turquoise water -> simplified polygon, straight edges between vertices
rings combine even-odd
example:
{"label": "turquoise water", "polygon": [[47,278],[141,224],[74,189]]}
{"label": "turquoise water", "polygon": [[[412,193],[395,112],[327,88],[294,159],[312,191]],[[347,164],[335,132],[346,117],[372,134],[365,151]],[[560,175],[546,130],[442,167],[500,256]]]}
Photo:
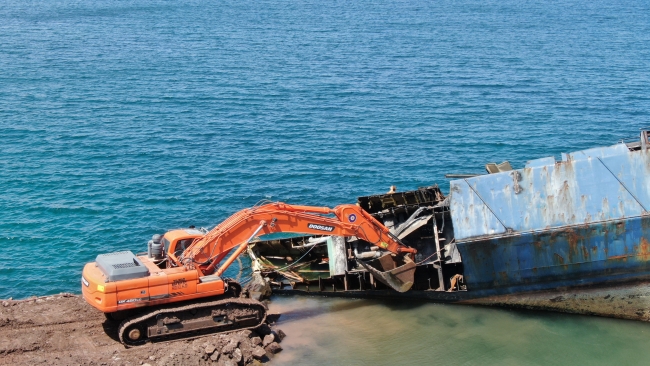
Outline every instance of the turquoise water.
{"label": "turquoise water", "polygon": [[[447,191],[446,173],[482,172],[484,163],[510,160],[516,167],[531,159],[617,142],[650,124],[650,3],[646,1],[398,1],[161,1],[5,0],[0,7],[0,298],[50,294],[65,291],[78,292],[81,267],[100,253],[122,250],[141,251],[152,234],[190,225],[211,227],[238,210],[265,199],[312,205],[331,205],[353,202],[357,196],[384,192],[394,183],[401,191],[438,183]],[[570,320],[569,325],[587,333],[595,320]],[[514,331],[521,325],[504,315],[497,315]],[[501,345],[482,342],[486,350]]]}
{"label": "turquoise water", "polygon": [[357,196],[384,192],[393,183],[402,191],[436,183],[447,189],[444,173],[482,172],[484,163],[509,159],[516,167],[531,159],[618,141],[650,123],[650,2],[560,1],[550,4],[544,1],[384,1],[321,2],[315,1],[6,1],[0,11],[0,298],[78,291],[81,267],[99,253],[126,249],[141,251],[151,234],[190,225],[211,227],[238,210],[265,198],[317,206],[353,202]]}
{"label": "turquoise water", "polygon": [[428,303],[398,303],[367,300],[329,299],[299,297],[289,298],[275,296],[271,305],[270,310],[283,313],[277,325],[288,335],[281,343],[284,349],[273,361],[278,364],[305,365],[391,365],[436,365],[441,366],[464,365],[647,365],[650,354],[647,347],[650,328],[647,323],[564,314],[508,310],[492,308]]}

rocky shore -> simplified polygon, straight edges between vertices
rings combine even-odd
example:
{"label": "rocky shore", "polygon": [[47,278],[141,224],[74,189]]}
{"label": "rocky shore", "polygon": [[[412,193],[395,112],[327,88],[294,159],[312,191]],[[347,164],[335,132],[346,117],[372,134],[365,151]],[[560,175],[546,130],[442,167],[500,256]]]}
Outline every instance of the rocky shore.
{"label": "rocky shore", "polygon": [[[118,324],[106,319],[103,314],[86,304],[80,296],[63,293],[64,294],[19,300],[0,300],[0,365],[150,365],[224,365],[237,366],[266,363],[271,360],[274,354],[282,350],[280,343],[285,335],[280,329],[276,329],[273,324],[264,324],[258,329],[203,336],[199,338],[146,344],[138,347],[127,348],[118,341],[116,333]],[[269,323],[278,316],[269,316]]]}

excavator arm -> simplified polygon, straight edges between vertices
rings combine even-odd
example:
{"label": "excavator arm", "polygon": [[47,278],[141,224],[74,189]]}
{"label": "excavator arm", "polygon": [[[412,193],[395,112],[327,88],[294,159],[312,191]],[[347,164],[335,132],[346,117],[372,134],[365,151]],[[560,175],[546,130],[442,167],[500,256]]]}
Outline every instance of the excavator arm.
{"label": "excavator arm", "polygon": [[[382,224],[357,205],[339,205],[334,208],[291,205],[277,202],[242,210],[236,213],[214,228],[204,236],[198,239],[177,258],[169,258],[179,265],[197,268],[204,275],[216,274],[221,275],[236,258],[240,254],[245,250],[248,244],[255,236],[274,233],[299,233],[319,235],[355,236],[385,250],[402,257],[409,253],[416,253],[415,249],[405,246]],[[217,265],[236,247],[236,251],[215,271]],[[402,283],[397,291],[405,291]],[[409,266],[413,272],[416,266]],[[393,284],[386,283],[390,286],[397,289]],[[412,263],[409,258],[407,262]]]}

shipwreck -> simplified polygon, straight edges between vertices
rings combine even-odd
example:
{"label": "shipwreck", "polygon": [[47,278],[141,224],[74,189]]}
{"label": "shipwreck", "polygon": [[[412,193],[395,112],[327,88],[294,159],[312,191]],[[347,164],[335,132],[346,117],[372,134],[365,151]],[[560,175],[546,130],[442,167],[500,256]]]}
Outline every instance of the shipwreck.
{"label": "shipwreck", "polygon": [[253,268],[266,278],[275,293],[378,298],[409,298],[451,303],[493,305],[557,311],[650,321],[650,310],[647,305],[650,289],[647,282],[650,275],[650,143],[648,130],[642,130],[639,137],[612,145],[563,154],[560,160],[550,157],[528,161],[522,169],[512,169],[509,163],[487,165],[487,175],[456,175],[446,196],[436,185],[411,191],[359,197],[356,203],[381,222],[406,245],[417,249],[415,274],[411,290],[401,293],[389,289],[373,272],[372,263],[386,257],[380,249],[356,237],[316,236],[300,236],[280,238],[258,238],[247,248]]}

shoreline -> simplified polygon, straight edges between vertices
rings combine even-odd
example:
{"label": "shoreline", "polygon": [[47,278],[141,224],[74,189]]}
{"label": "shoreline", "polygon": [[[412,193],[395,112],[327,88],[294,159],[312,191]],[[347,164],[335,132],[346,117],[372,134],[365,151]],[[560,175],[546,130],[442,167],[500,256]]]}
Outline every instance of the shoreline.
{"label": "shoreline", "polygon": [[251,365],[268,364],[275,353],[281,351],[279,344],[284,336],[283,332],[270,325],[265,324],[253,331],[248,330],[202,336],[192,339],[183,339],[154,343],[147,343],[138,347],[127,348],[116,339],[117,324],[106,319],[104,315],[87,304],[80,295],[68,293],[55,294],[16,300],[8,299],[0,300],[0,360],[0,365],[33,365],[37,364],[58,365],[202,365]]}

